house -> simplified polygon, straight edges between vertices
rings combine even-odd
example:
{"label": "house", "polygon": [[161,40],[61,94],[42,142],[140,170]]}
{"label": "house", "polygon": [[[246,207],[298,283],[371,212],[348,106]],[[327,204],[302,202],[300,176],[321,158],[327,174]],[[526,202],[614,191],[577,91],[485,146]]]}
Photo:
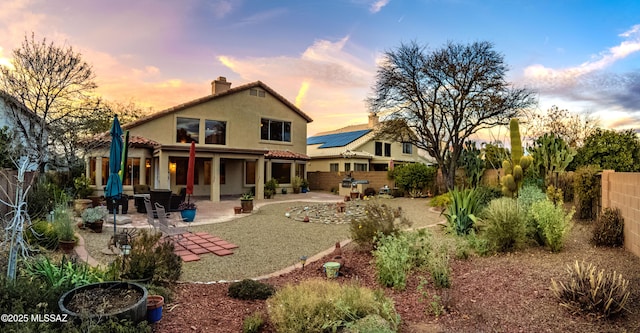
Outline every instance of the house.
{"label": "house", "polygon": [[[186,183],[190,142],[196,142],[196,153],[194,195],[208,197],[213,201],[219,201],[224,195],[237,195],[254,190],[257,198],[263,197],[265,180],[275,178],[282,187],[290,187],[293,176],[305,177],[308,158],[306,154],[307,124],[313,120],[297,107],[264,83],[259,81],[232,88],[223,76],[212,82],[212,91],[210,95],[175,106],[122,126],[123,131],[129,130],[130,135],[128,159],[123,185],[125,193],[132,193],[134,184],[148,184],[151,188],[170,189],[177,194]],[[108,132],[94,139],[95,147],[88,153],[87,174],[100,194],[107,181],[110,138]]]}
{"label": "house", "polygon": [[47,161],[50,156],[48,149],[49,132],[45,126],[45,131],[41,131],[42,126],[42,119],[35,113],[15,98],[4,91],[0,90],[0,128],[8,127],[15,136],[13,140],[21,146],[22,155],[21,158],[29,158],[30,163],[27,167],[28,171],[35,171],[38,167],[37,161],[42,160]]}
{"label": "house", "polygon": [[407,163],[418,163],[433,164],[419,154],[417,147],[408,142],[393,142],[375,138],[376,128],[379,124],[378,115],[370,114],[368,123],[349,126],[332,131],[320,133],[307,139],[307,152],[311,159],[308,166],[308,172],[340,172],[363,171],[386,171],[396,166]]}

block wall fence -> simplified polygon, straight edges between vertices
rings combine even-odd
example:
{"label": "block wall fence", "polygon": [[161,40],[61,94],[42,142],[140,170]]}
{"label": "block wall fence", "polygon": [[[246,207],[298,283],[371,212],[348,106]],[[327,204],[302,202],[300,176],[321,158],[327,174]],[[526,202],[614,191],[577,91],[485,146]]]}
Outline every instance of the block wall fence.
{"label": "block wall fence", "polygon": [[368,180],[369,184],[364,186],[364,188],[371,187],[377,190],[385,185],[386,185],[393,189],[394,182],[387,179],[387,171],[368,171],[366,172],[362,171],[340,172],[319,172],[308,172],[307,177],[309,184],[309,188],[312,190],[318,190],[329,191],[333,188],[338,189],[343,179],[349,175],[350,175],[357,180]]}
{"label": "block wall fence", "polygon": [[624,219],[624,245],[627,250],[633,253],[637,256],[640,256],[640,173],[616,172],[610,170],[604,170],[601,176],[601,202],[602,208],[619,208]]}

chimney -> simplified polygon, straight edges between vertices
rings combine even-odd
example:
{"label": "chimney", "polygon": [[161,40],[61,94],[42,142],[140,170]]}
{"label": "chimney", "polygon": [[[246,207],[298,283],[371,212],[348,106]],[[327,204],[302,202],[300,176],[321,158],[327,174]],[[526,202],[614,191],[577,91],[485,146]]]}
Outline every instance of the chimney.
{"label": "chimney", "polygon": [[372,112],[370,112],[368,118],[368,127],[371,128],[376,128],[379,123],[379,119],[378,115]]}
{"label": "chimney", "polygon": [[231,82],[227,82],[225,77],[219,76],[216,80],[212,81],[211,86],[212,84],[212,93],[213,95],[224,92],[230,89],[231,85]]}

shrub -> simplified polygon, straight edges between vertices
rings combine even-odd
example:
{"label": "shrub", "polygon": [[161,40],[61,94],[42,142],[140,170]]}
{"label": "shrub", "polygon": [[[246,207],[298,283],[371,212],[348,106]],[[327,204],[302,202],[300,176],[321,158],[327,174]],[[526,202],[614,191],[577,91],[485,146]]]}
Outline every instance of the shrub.
{"label": "shrub", "polygon": [[228,289],[228,295],[233,298],[244,300],[265,300],[270,297],[276,292],[273,286],[253,280],[249,279],[244,279],[244,280],[237,282],[231,284]]}
{"label": "shrub", "polygon": [[451,192],[446,192],[448,193],[441,194],[432,198],[429,204],[433,207],[439,207],[444,208],[450,205],[452,201]]}
{"label": "shrub", "polygon": [[503,196],[500,188],[494,186],[480,185],[476,189],[480,207],[481,206],[486,206],[490,202],[495,199],[500,198]]}
{"label": "shrub", "polygon": [[91,268],[86,263],[77,261],[77,259],[70,260],[64,255],[59,263],[51,262],[48,257],[40,256],[30,262],[26,262],[26,269],[27,275],[42,281],[50,288],[57,291],[62,292],[84,285],[91,283],[103,281],[104,276],[104,272],[97,268]]}
{"label": "shrub", "polygon": [[563,172],[558,174],[556,187],[563,191],[564,198],[563,198],[565,202],[574,202],[574,172]]}
{"label": "shrub", "polygon": [[591,264],[585,266],[585,262],[579,263],[576,261],[573,267],[568,266],[569,279],[564,282],[557,282],[552,279],[552,290],[555,296],[560,300],[561,304],[573,313],[583,312],[595,315],[599,317],[609,317],[625,310],[625,305],[629,297],[630,293],[628,289],[629,282],[619,274],[609,272],[605,274],[604,270],[596,271],[596,267]]}
{"label": "shrub", "polygon": [[597,180],[596,175],[599,170],[598,166],[591,165],[587,166],[584,166],[577,169],[574,174],[574,194],[577,206],[578,216],[581,219],[592,219],[596,216],[595,203],[601,191]]}
{"label": "shrub", "polygon": [[535,222],[543,237],[545,244],[549,246],[552,252],[558,252],[562,249],[566,235],[571,225],[571,219],[574,213],[573,208],[569,213],[565,213],[564,209],[560,206],[555,205],[551,202],[547,200],[543,200],[535,203],[532,205],[531,209]]}
{"label": "shrub", "polygon": [[335,282],[316,279],[302,281],[299,285],[288,285],[276,292],[277,293],[266,301],[270,320],[277,332],[288,333],[306,332],[310,333],[319,332],[335,332],[364,317],[374,314],[378,315],[389,323],[392,331],[396,331],[401,320],[395,310],[392,300],[384,296],[384,292],[378,291],[374,292],[366,288],[352,284],[348,285],[341,285]]}
{"label": "shrub", "polygon": [[486,231],[486,237],[491,248],[496,251],[503,252],[512,251],[521,247],[526,239],[526,226],[522,216],[518,211],[517,201],[511,198],[500,198],[490,202],[488,206],[483,212],[482,217],[487,226]]}
{"label": "shrub", "polygon": [[432,243],[432,250],[428,252],[430,253],[428,267],[434,284],[436,288],[449,288],[451,285],[451,278],[450,280],[451,270],[449,264],[449,255],[447,246],[441,242]]}
{"label": "shrub", "polygon": [[447,211],[442,213],[447,219],[450,229],[454,231],[457,235],[464,235],[469,233],[477,219],[476,214],[480,211],[479,198],[475,189],[459,190],[455,189],[450,191],[452,200],[451,204],[447,207]]}
{"label": "shrub", "polygon": [[606,208],[597,220],[594,226],[592,240],[596,246],[609,246],[614,247],[623,245],[624,237],[623,233],[624,229],[624,220],[619,209],[617,208]]}
{"label": "shrub", "polygon": [[562,190],[559,188],[554,187],[553,185],[549,185],[546,190],[546,195],[548,200],[557,205],[562,205],[564,202],[564,196]]}
{"label": "shrub", "polygon": [[49,250],[55,250],[57,247],[58,239],[52,223],[44,220],[36,220],[26,232],[26,236],[27,240],[30,245],[38,245],[43,247]]}
{"label": "shrub", "polygon": [[391,329],[391,326],[388,321],[376,314],[372,314],[360,319],[352,323],[349,323],[344,331],[346,333],[393,333],[397,331]]}
{"label": "shrub", "polygon": [[119,260],[114,261],[111,266],[111,270],[120,271],[123,278],[130,279],[150,279],[155,283],[175,282],[180,277],[182,266],[182,259],[173,252],[175,248],[172,242],[167,239],[161,240],[162,234],[149,232],[141,229],[131,243],[131,252],[127,257],[123,268],[119,270],[113,267],[119,265]]}
{"label": "shrub", "polygon": [[369,197],[374,196],[378,193],[377,192],[374,188],[369,187],[364,190],[364,195]]}
{"label": "shrub", "polygon": [[406,286],[406,282],[407,276],[413,266],[411,255],[411,244],[406,234],[402,233],[397,235],[393,235],[383,236],[379,239],[377,249],[372,253],[375,260],[377,275],[379,283],[387,287],[392,287],[395,289],[404,290]]}
{"label": "shrub", "polygon": [[243,333],[256,333],[260,331],[264,324],[264,319],[262,314],[258,312],[257,312],[244,318],[243,323]]}
{"label": "shrub", "polygon": [[397,187],[416,196],[424,189],[431,186],[435,179],[437,170],[435,167],[427,166],[421,163],[410,163],[394,168],[391,175],[394,180]]}
{"label": "shrub", "polygon": [[522,217],[527,229],[527,235],[534,240],[540,245],[544,245],[544,241],[542,231],[538,229],[538,227],[534,219],[531,207],[534,203],[541,201],[546,200],[546,196],[537,185],[525,184],[520,191],[520,194],[517,200],[518,206],[518,210]]}
{"label": "shrub", "polygon": [[401,210],[390,207],[385,204],[381,204],[376,201],[369,201],[365,207],[365,216],[352,220],[350,227],[350,234],[352,239],[359,245],[366,247],[373,245],[375,236],[379,233],[385,235],[394,234],[399,231],[401,226],[411,226],[409,220],[402,216]]}

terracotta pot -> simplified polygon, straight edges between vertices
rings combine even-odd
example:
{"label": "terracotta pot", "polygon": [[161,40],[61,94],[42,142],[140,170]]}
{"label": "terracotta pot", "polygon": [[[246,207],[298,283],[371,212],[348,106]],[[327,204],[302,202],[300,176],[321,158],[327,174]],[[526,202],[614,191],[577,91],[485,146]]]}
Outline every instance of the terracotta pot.
{"label": "terracotta pot", "polygon": [[96,233],[102,233],[104,220],[100,220],[91,223],[87,223],[86,226],[91,230]]}
{"label": "terracotta pot", "polygon": [[59,239],[58,244],[59,249],[66,253],[71,253],[73,250],[76,244],[76,240],[68,241],[60,240]]}
{"label": "terracotta pot", "polygon": [[251,213],[253,209],[253,200],[241,200],[241,204],[242,212],[245,213]]}
{"label": "terracotta pot", "polygon": [[235,207],[234,208],[234,212],[235,214],[239,214],[242,213],[242,209],[243,211],[242,207],[237,206]]}

